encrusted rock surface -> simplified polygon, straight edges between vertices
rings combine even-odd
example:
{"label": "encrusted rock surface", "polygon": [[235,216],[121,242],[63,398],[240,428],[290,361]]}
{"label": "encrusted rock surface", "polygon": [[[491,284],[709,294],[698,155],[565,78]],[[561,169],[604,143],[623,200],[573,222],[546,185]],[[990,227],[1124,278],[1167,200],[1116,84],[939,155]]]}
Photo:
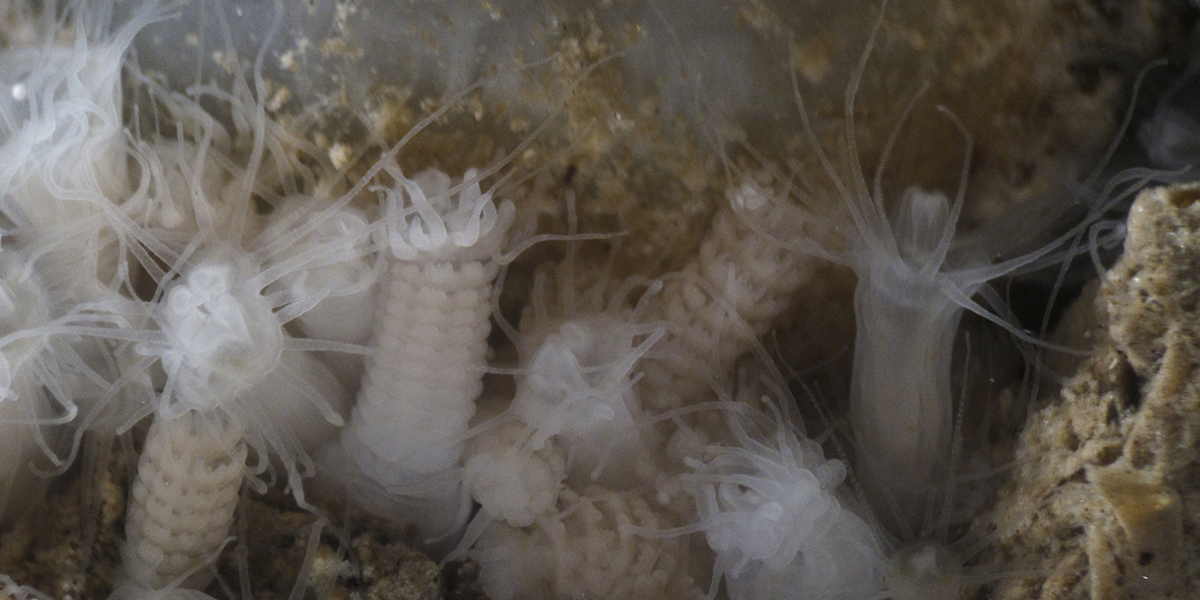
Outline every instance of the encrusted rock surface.
{"label": "encrusted rock surface", "polygon": [[[1200,349],[1200,185],[1148,189],[1139,196],[1130,213],[1124,257],[1105,276],[1098,293],[1085,294],[1074,310],[1092,315],[1077,322],[1090,324],[1059,337],[1062,343],[1091,351],[1058,389],[1051,389],[1042,400],[1045,405],[1031,415],[1020,442],[1014,474],[993,515],[997,546],[989,566],[998,576],[995,598],[1086,599],[1096,600],[1193,598],[1200,594]],[[1005,568],[1046,571],[1035,576],[1005,576]]]}

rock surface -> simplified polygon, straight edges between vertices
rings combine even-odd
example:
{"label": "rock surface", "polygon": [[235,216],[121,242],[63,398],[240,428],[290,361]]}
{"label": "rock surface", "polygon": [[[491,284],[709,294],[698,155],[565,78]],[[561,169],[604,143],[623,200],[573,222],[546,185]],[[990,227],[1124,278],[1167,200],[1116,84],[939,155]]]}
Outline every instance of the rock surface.
{"label": "rock surface", "polygon": [[[1092,313],[1091,326],[1077,329],[1061,341],[1091,351],[1062,385],[1043,397],[1044,406],[1032,414],[1020,440],[1016,470],[994,513],[997,559],[989,564],[1000,578],[994,598],[1084,599],[1194,598],[1200,591],[1200,553],[1197,458],[1200,451],[1200,323],[1200,186],[1181,185],[1151,189],[1141,193],[1130,212],[1124,257],[1105,275],[1098,294],[1085,295],[1076,310]],[[1047,575],[1004,577],[1006,567],[1047,569]]]}

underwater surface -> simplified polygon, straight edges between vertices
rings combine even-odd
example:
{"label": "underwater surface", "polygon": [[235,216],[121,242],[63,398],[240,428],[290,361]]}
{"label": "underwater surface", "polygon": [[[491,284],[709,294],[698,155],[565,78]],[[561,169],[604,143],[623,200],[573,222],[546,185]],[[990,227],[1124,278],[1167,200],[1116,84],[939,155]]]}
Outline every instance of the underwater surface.
{"label": "underwater surface", "polygon": [[1173,0],[898,1],[572,2],[568,1],[69,0],[0,3],[0,598],[813,598],[818,599],[1185,598],[1200,585],[1196,536],[1197,360],[1200,197],[1192,184],[1200,127],[1193,98],[1195,5]]}

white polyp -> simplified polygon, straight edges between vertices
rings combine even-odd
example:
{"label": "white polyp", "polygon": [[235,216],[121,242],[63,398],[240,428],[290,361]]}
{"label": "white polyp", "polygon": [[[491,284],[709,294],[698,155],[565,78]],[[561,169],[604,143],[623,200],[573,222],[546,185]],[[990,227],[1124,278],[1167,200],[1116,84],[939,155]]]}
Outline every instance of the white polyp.
{"label": "white polyp", "polygon": [[[920,527],[926,505],[933,500],[933,492],[942,488],[939,478],[947,475],[953,420],[950,373],[954,340],[963,309],[941,291],[935,279],[923,281],[916,276],[895,279],[887,272],[872,275],[860,281],[855,298],[857,329],[850,395],[850,417],[859,447],[858,475],[870,499],[881,508],[880,518],[896,533]],[[893,513],[889,506],[895,506],[900,514]]]}
{"label": "white polyp", "polygon": [[520,382],[510,410],[535,431],[528,442],[536,450],[553,437],[569,452],[571,479],[578,483],[601,480],[616,489],[633,484],[632,468],[648,446],[643,436],[650,433],[644,422],[640,398],[634,387],[635,369],[640,359],[665,333],[661,327],[646,331],[636,325],[607,314],[594,314],[567,321],[546,337],[527,366],[528,373]]}
{"label": "white polyp", "polygon": [[238,500],[247,454],[240,426],[222,417],[207,417],[194,412],[188,412],[174,419],[156,418],[149,431],[138,465],[138,472],[131,491],[126,520],[126,538],[120,549],[120,579],[151,591],[174,585],[200,590],[211,580],[212,570],[202,567],[206,561],[213,560],[228,535]]}
{"label": "white polyp", "polygon": [[[498,251],[514,215],[513,203],[506,201],[497,206],[490,191],[482,192],[478,182],[467,185],[453,196],[449,193],[455,182],[449,175],[435,169],[425,170],[410,179],[406,178],[396,164],[388,164],[384,170],[397,182],[396,187],[374,187],[383,194],[387,227],[387,244],[395,258],[403,260],[479,260],[490,256]],[[469,181],[477,175],[477,170],[469,169],[460,181]]]}
{"label": "white polyp", "polygon": [[190,269],[182,281],[168,291],[157,319],[166,340],[166,347],[161,349],[162,363],[169,379],[165,405],[176,413],[191,409],[210,410],[233,398],[256,383],[278,365],[283,344],[282,331],[265,298],[245,284],[232,263],[202,263]]}
{"label": "white polyp", "polygon": [[859,280],[855,293],[856,340],[850,394],[850,422],[856,434],[858,478],[886,527],[904,539],[918,534],[929,506],[948,471],[953,428],[953,396],[950,377],[955,335],[964,310],[957,298],[973,296],[985,282],[974,279],[969,269],[959,270],[946,264],[956,216],[944,195],[911,188],[903,194],[894,224],[881,220],[878,231],[864,225],[854,243],[854,267]]}
{"label": "white polyp", "polygon": [[[7,201],[32,226],[39,229],[53,226],[65,217],[76,218],[61,211],[96,210],[86,204],[101,198],[113,199],[126,188],[125,149],[120,100],[120,72],[125,48],[107,44],[78,44],[73,47],[50,45],[5,51],[0,57],[0,73],[23,78],[26,100],[16,100],[4,109],[6,121],[17,126],[5,135],[0,147],[0,189],[11,195]],[[82,198],[65,198],[56,193],[61,189]]]}
{"label": "white polyp", "polygon": [[523,527],[532,524],[536,516],[550,509],[559,497],[559,491],[566,476],[566,463],[564,453],[552,439],[536,450],[524,443],[528,436],[528,427],[519,423],[506,423],[500,427],[482,432],[469,442],[463,475],[463,484],[485,511],[515,527]]}
{"label": "white polyp", "polygon": [[455,466],[461,453],[470,416],[474,414],[474,401],[481,391],[490,313],[488,302],[496,267],[472,261],[459,266],[442,263],[426,265],[396,262],[390,269],[387,304],[382,308],[380,321],[349,432],[386,465],[380,469],[365,461],[360,463],[375,480],[390,486],[410,483],[393,465],[411,473],[433,474]]}
{"label": "white polyp", "polygon": [[[345,207],[331,214],[309,207],[310,199],[293,198],[291,203],[296,205],[289,210],[289,203],[279,210],[265,235],[280,237],[288,235],[288,230],[313,219],[320,220],[313,229],[289,245],[272,260],[271,267],[286,266],[285,273],[267,287],[268,295],[282,295],[291,303],[309,307],[293,321],[305,337],[320,340],[330,340],[365,346],[369,343],[374,327],[378,292],[376,283],[381,273],[375,253],[371,246],[371,224],[359,210]],[[360,354],[326,352],[319,355],[347,387],[356,387],[363,374],[364,357]]]}
{"label": "white polyp", "polygon": [[715,571],[725,577],[729,597],[737,600],[767,597],[809,599],[820,599],[868,597],[882,588],[883,556],[869,524],[842,506],[835,494],[847,475],[842,461],[825,459],[818,445],[797,435],[787,423],[777,423],[777,430],[764,440],[751,435],[736,415],[730,417],[736,446],[708,446],[703,449],[704,460],[686,459],[688,465],[695,473],[683,475],[684,484],[695,493],[698,514],[708,542],[716,554]]}
{"label": "white polyp", "polygon": [[[66,7],[58,19],[39,19],[45,28],[0,52],[0,80],[13,85],[11,97],[0,102],[0,210],[20,228],[16,236],[31,247],[40,246],[39,270],[44,279],[62,290],[60,295],[84,302],[109,296],[121,275],[116,233],[104,213],[129,192],[126,134],[122,103],[121,77],[126,51],[133,36],[157,17],[159,9],[156,2],[146,2],[125,12],[128,20],[116,27],[104,21],[114,13],[111,3],[103,2],[94,8]],[[48,14],[58,12],[54,7],[42,8]],[[60,36],[59,26],[72,35]]]}
{"label": "white polyp", "polygon": [[[427,170],[408,180],[393,162],[384,167],[396,187],[377,186],[383,205],[386,241],[393,253],[376,312],[374,337],[355,408],[343,436],[343,450],[365,478],[406,503],[418,505],[408,515],[426,535],[441,536],[454,532],[467,516],[460,510],[461,478],[450,473],[460,466],[469,425],[482,385],[490,326],[490,298],[498,267],[490,259],[498,253],[514,214],[510,201],[496,208],[490,193],[482,193],[476,181],[451,196],[452,178],[437,170]],[[385,512],[365,488],[361,494],[372,511]],[[476,171],[470,170],[464,179],[474,178]]]}
{"label": "white polyp", "polygon": [[476,261],[459,264],[439,262],[422,263],[394,261],[390,267],[377,320],[375,335],[357,401],[343,437],[345,452],[369,480],[399,495],[431,508],[425,514],[411,513],[426,535],[441,535],[454,526],[457,515],[458,480],[439,476],[459,466],[476,397],[481,393],[490,324],[490,293],[499,267]]}

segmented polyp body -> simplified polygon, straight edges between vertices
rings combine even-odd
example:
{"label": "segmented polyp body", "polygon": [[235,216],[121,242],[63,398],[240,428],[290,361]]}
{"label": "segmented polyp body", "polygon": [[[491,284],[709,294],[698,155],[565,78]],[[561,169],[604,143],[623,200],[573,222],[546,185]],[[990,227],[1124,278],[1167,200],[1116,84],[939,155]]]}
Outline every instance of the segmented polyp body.
{"label": "segmented polyp body", "polygon": [[382,286],[373,346],[351,421],[344,437],[344,450],[367,478],[391,492],[417,501],[429,510],[408,511],[429,535],[446,533],[456,517],[457,479],[437,476],[459,465],[475,400],[481,391],[489,329],[491,287],[499,268],[490,259],[497,252],[514,213],[510,202],[496,207],[489,192],[482,194],[473,169],[467,172],[456,194],[451,194],[452,179],[439,171],[427,170],[408,180],[394,163],[385,167],[395,186],[374,188],[383,193],[387,243],[393,258]]}
{"label": "segmented polyp body", "polygon": [[664,342],[670,350],[661,353],[662,373],[647,370],[647,381],[655,385],[658,392],[646,397],[664,408],[673,407],[706,388],[716,369],[718,378],[731,366],[734,359],[749,349],[757,336],[762,335],[787,307],[798,288],[813,275],[813,263],[809,259],[787,247],[787,242],[798,233],[799,221],[789,213],[795,209],[770,197],[770,192],[752,179],[727,191],[729,205],[718,213],[697,257],[676,276],[668,278],[657,303],[662,317],[673,324],[672,335]]}
{"label": "segmented polyp body", "polygon": [[354,439],[363,445],[362,451],[353,455],[366,474],[389,488],[421,481],[421,477],[453,468],[461,455],[468,421],[474,413],[474,401],[481,391],[490,315],[489,298],[498,267],[474,261],[459,264],[436,262],[428,264],[396,262],[390,266],[386,287],[386,304],[382,307],[375,339],[353,418]]}
{"label": "segmented polyp body", "polygon": [[126,518],[126,540],[121,549],[122,570],[128,582],[147,589],[160,589],[173,585],[201,589],[211,578],[211,572],[202,566],[215,558],[227,535],[234,516],[247,455],[240,427],[222,418],[209,418],[193,411],[174,419],[157,418],[151,428],[141,455]]}
{"label": "segmented polyp body", "polygon": [[627,598],[631,599],[698,598],[704,596],[691,571],[695,566],[686,538],[642,536],[641,531],[656,531],[672,519],[642,497],[606,492],[597,488],[588,488],[581,494],[568,489],[563,491],[558,514],[538,516],[533,526],[521,530],[495,521],[484,533],[469,555],[480,564],[481,585],[489,597],[499,600],[576,598],[581,599]]}

